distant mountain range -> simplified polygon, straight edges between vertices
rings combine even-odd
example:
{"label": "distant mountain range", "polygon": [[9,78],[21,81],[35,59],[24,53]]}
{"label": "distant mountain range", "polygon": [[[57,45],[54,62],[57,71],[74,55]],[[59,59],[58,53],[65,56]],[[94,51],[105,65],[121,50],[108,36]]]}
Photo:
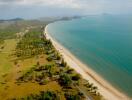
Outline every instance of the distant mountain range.
{"label": "distant mountain range", "polygon": [[19,18],[15,18],[13,19],[0,19],[0,22],[11,21],[20,21],[25,19]]}
{"label": "distant mountain range", "polygon": [[56,17],[43,17],[38,19],[38,20],[43,21],[51,21],[64,20],[68,20],[84,17],[82,16],[69,16],[61,17],[63,16],[58,16]]}
{"label": "distant mountain range", "polygon": [[[59,17],[60,16],[57,17],[43,17],[38,19],[34,19],[34,20],[45,21],[51,21],[64,20],[68,20],[80,18],[85,16],[67,16],[61,17],[63,16]],[[0,19],[0,23],[7,22],[9,22],[22,21],[26,19],[18,18],[14,18],[12,19]]]}

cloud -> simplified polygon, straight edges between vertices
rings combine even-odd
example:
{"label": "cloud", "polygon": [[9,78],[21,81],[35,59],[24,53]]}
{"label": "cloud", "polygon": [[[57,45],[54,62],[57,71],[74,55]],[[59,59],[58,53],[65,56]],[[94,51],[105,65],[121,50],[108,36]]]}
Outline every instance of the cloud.
{"label": "cloud", "polygon": [[0,0],[0,2],[18,2],[20,0]]}
{"label": "cloud", "polygon": [[55,6],[53,5],[60,7],[68,7],[75,8],[79,8],[80,5],[74,0],[0,0],[0,4],[3,5],[11,5],[9,4],[16,5],[39,5],[43,6],[41,5],[46,6]]}
{"label": "cloud", "polygon": [[22,6],[28,5],[32,5],[47,6],[53,6],[65,8],[69,8],[84,9],[102,9],[106,7],[106,8],[109,7],[123,7],[123,8],[127,6],[128,6],[132,7],[132,0],[0,0],[0,4],[3,5],[24,5]]}
{"label": "cloud", "polygon": [[11,3],[15,3],[20,2],[25,0],[0,0],[0,3],[3,4]]}
{"label": "cloud", "polygon": [[44,14],[48,15],[52,15],[52,14],[56,15],[77,14],[92,14],[109,13],[132,13],[132,0],[0,0],[0,13],[2,13],[0,16],[0,17],[9,16],[26,16],[30,17],[38,15],[43,16]]}

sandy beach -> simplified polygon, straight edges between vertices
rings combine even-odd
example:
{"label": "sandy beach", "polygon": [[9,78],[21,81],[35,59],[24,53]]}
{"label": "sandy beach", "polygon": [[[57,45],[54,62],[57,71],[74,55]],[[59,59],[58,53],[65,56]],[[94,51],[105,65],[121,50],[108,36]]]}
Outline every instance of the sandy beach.
{"label": "sandy beach", "polygon": [[99,75],[96,73],[89,67],[81,62],[74,56],[64,47],[60,44],[52,37],[50,35],[47,30],[47,26],[45,29],[46,36],[48,40],[49,38],[52,42],[54,46],[60,53],[63,57],[69,66],[75,70],[80,74],[81,74],[83,78],[87,80],[91,83],[92,83],[99,88],[98,89],[98,90],[104,98],[104,99],[109,100],[131,100],[131,99],[127,97],[127,96],[116,89],[105,80]]}

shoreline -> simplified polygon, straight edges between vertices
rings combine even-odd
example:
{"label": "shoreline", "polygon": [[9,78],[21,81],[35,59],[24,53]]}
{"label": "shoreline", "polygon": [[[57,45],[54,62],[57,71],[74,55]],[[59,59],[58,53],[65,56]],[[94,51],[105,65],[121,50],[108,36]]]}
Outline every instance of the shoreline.
{"label": "shoreline", "polygon": [[105,98],[103,99],[110,100],[130,100],[130,98],[124,94],[119,91],[111,85],[104,79],[99,75],[92,70],[91,68],[84,64],[80,61],[71,53],[64,47],[53,38],[50,35],[47,30],[48,24],[45,28],[46,38],[52,40],[50,41],[54,44],[53,45],[59,52],[63,57],[64,59],[70,67],[74,69],[74,70],[80,74],[81,74],[82,77],[87,80],[91,83],[92,83],[99,88],[98,89],[98,90],[100,94]]}

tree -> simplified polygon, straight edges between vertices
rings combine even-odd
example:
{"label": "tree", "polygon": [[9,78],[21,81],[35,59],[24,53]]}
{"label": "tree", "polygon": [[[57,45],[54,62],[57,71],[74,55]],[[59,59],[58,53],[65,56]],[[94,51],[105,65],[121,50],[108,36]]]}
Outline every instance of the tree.
{"label": "tree", "polygon": [[62,59],[61,64],[62,67],[66,67],[67,65],[67,63],[63,60],[65,59]]}
{"label": "tree", "polygon": [[69,74],[73,74],[71,73],[75,70],[73,69],[68,67],[67,72]]}
{"label": "tree", "polygon": [[51,64],[48,64],[50,65],[45,65],[45,69],[48,70],[49,75],[52,77],[52,67],[55,65]]}
{"label": "tree", "polygon": [[63,94],[65,95],[66,100],[81,100],[81,97],[77,94],[67,93]]}
{"label": "tree", "polygon": [[71,85],[72,81],[69,75],[65,74],[61,75],[59,80],[61,81],[59,81],[61,85],[67,86]]}
{"label": "tree", "polygon": [[46,66],[45,64],[45,69],[49,71],[47,72],[50,72],[51,68],[53,65],[49,64],[47,64]]}
{"label": "tree", "polygon": [[53,60],[52,59],[50,56],[46,58],[49,62]]}
{"label": "tree", "polygon": [[80,75],[79,74],[75,74],[77,75],[72,76],[72,80],[77,81],[80,79]]}
{"label": "tree", "polygon": [[57,52],[56,53],[56,59],[59,60],[61,59],[61,55]]}
{"label": "tree", "polygon": [[[22,100],[60,100],[59,97],[60,96],[55,95],[57,94],[51,91],[42,91],[38,94],[32,94],[26,97],[23,97],[19,99]],[[13,98],[13,100],[16,100],[16,98]]]}

